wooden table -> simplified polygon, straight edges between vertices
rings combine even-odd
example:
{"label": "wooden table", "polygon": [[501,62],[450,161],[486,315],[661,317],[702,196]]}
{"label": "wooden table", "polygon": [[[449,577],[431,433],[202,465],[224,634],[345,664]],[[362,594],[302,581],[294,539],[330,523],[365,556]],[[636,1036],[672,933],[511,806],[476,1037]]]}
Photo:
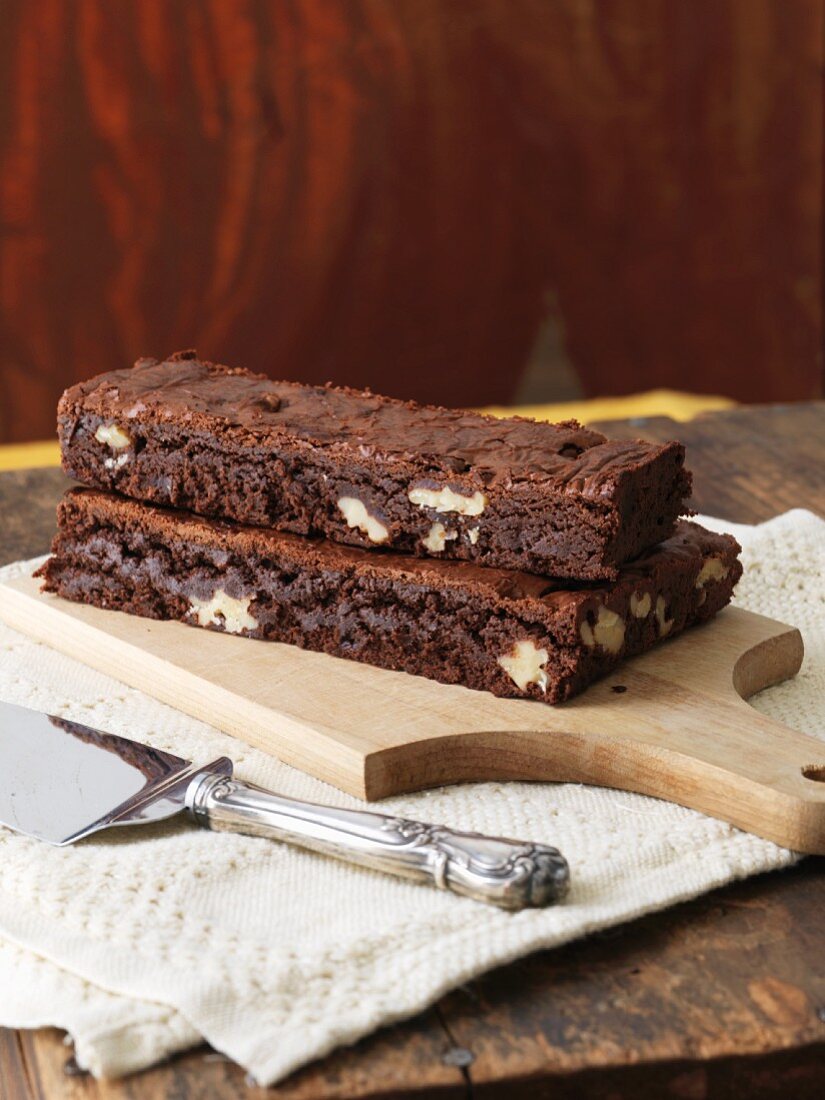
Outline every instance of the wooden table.
{"label": "wooden table", "polygon": [[[460,988],[408,1023],[387,1029],[294,1075],[272,1094],[282,1100],[387,1097],[629,1098],[781,1097],[794,1100],[821,1095],[825,1078],[825,859],[809,859],[794,869],[751,879],[658,914],[556,950],[536,954]],[[611,433],[684,438],[696,477],[695,507],[736,521],[755,522],[797,505],[825,513],[825,402],[802,405],[760,407],[710,414],[680,426],[664,419],[612,423]],[[129,1097],[183,1100],[263,1097],[267,1091],[247,1088],[242,1071],[203,1048],[178,1058],[168,1065],[111,1085],[65,1072],[74,1065],[58,1031],[0,1032],[0,1096],[5,1100],[124,1100]],[[53,507],[66,482],[58,470],[39,470],[0,474],[0,562],[45,551],[53,524]]]}

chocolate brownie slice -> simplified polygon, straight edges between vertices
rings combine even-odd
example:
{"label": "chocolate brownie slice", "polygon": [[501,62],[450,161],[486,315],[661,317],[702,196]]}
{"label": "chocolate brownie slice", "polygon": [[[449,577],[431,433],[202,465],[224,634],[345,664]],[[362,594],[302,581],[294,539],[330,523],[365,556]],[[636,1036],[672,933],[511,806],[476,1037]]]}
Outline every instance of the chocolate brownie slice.
{"label": "chocolate brownie slice", "polygon": [[40,571],[46,590],[73,600],[159,619],[172,619],[229,632],[277,641],[508,696],[555,702],[566,699],[614,667],[624,657],[641,652],[694,623],[711,617],[728,602],[741,572],[736,541],[682,520],[674,536],[623,568],[616,582],[574,587],[529,574],[364,550],[253,527],[240,527],[138,503],[97,490],[79,489],[68,492],[58,508],[58,531],[50,557]]}
{"label": "chocolate brownie slice", "polygon": [[356,545],[429,557],[462,559],[489,566],[583,579],[615,578],[619,564],[671,534],[691,488],[682,445],[608,440],[572,421],[556,425],[519,418],[498,419],[474,413],[406,403],[362,391],[270,381],[264,377],[198,360],[193,352],[183,352],[164,362],[148,359],[72,387],[62,396],[58,412],[64,469],[81,482],[148,502],[185,509],[203,515]]}

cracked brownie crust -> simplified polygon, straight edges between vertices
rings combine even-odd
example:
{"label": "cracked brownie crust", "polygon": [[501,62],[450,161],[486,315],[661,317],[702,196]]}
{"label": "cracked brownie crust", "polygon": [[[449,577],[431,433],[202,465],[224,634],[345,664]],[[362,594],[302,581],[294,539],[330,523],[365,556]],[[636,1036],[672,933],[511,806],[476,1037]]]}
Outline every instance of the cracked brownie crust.
{"label": "cracked brownie crust", "polygon": [[182,352],[161,363],[150,358],[70,388],[59,402],[58,425],[65,471],[88,485],[198,514],[366,548],[579,579],[616,578],[620,564],[671,534],[691,489],[682,445],[611,440],[572,421],[556,425],[517,418],[502,419],[394,400],[363,391],[277,382],[240,370],[200,361],[193,352]]}

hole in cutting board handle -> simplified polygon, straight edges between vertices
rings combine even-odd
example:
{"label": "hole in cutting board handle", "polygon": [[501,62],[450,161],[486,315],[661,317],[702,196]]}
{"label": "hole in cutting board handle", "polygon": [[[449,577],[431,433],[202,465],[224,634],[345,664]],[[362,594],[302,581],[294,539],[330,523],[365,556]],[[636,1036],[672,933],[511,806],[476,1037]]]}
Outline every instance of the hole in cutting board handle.
{"label": "hole in cutting board handle", "polygon": [[804,766],[801,770],[803,777],[812,781],[819,782],[825,782],[825,764]]}

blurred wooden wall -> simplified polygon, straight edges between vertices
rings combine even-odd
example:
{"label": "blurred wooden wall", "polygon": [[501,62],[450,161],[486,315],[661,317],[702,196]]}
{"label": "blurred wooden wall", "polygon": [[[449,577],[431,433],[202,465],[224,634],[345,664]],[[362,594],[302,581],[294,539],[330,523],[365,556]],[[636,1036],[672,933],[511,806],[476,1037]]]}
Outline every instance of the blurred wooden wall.
{"label": "blurred wooden wall", "polygon": [[55,400],[66,383],[142,356],[194,345],[205,355],[290,378],[343,380],[413,397],[465,404],[511,399],[540,329],[551,320],[586,392],[614,393],[664,385],[763,400],[807,397],[822,392],[823,0],[0,0],[0,440],[51,435]]}

